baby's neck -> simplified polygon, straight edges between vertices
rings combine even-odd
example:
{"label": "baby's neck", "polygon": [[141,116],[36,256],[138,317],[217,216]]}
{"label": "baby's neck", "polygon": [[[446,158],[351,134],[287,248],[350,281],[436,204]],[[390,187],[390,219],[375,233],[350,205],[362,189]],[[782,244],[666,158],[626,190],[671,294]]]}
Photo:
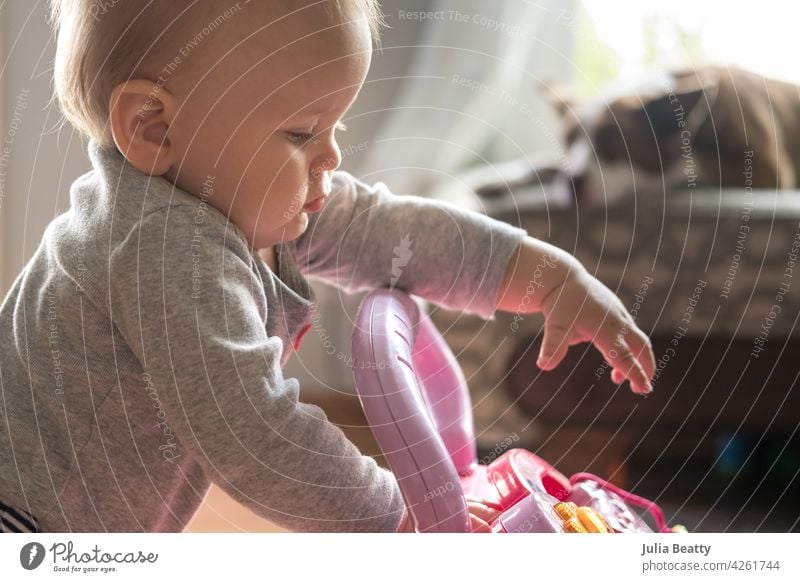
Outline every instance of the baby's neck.
{"label": "baby's neck", "polygon": [[261,257],[274,273],[278,274],[278,267],[277,258],[274,246],[257,250],[260,257]]}

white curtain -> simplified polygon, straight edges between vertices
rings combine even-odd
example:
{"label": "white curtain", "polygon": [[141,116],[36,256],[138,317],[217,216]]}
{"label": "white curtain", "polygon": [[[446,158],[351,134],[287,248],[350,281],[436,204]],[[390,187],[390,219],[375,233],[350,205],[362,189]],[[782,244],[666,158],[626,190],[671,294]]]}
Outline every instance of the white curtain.
{"label": "white curtain", "polygon": [[[515,0],[489,3],[481,0],[439,0],[419,3],[444,20],[424,20],[404,79],[375,133],[375,147],[368,149],[368,157],[353,169],[366,179],[386,181],[396,192],[442,197],[442,190],[451,190],[454,175],[482,161],[497,162],[540,151],[552,151],[556,145],[555,119],[552,109],[543,101],[539,87],[540,82],[564,81],[573,68],[569,60],[572,38],[570,3],[551,0],[537,3]],[[401,11],[410,12],[407,8],[398,8],[388,15],[399,27]],[[388,2],[384,6],[408,6],[409,2]]]}

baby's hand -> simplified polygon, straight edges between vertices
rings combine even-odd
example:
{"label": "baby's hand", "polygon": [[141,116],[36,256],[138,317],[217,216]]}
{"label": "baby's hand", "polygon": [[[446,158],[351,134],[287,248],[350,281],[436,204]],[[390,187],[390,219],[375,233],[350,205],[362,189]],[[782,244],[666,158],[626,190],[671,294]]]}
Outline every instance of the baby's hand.
{"label": "baby's hand", "polygon": [[[491,508],[478,499],[468,496],[466,499],[470,517],[470,524],[471,528],[474,533],[490,533],[492,528],[488,525],[500,514],[499,510]],[[414,533],[414,525],[407,508],[404,512],[400,525],[397,530],[397,533]]]}
{"label": "baby's hand", "polygon": [[470,517],[470,524],[473,533],[490,533],[491,529],[490,524],[502,513],[498,510],[490,507],[479,499],[467,496],[466,499]]}
{"label": "baby's hand", "polygon": [[578,264],[569,270],[565,280],[559,285],[554,286],[542,300],[541,307],[545,317],[544,337],[537,364],[542,370],[551,370],[559,364],[566,354],[569,346],[590,340],[598,348],[612,368],[611,379],[618,385],[627,378],[634,392],[645,395],[652,391],[651,381],[655,372],[655,360],[650,340],[637,326],[616,295]]}

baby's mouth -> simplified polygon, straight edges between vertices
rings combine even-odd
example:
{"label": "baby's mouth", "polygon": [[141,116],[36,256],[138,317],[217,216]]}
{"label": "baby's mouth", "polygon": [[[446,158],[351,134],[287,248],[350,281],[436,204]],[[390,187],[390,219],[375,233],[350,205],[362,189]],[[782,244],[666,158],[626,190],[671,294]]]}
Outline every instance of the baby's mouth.
{"label": "baby's mouth", "polygon": [[321,194],[318,196],[308,201],[303,207],[304,210],[311,212],[316,212],[322,209],[325,200],[332,190],[332,180],[329,172],[323,172],[320,179],[320,186]]}
{"label": "baby's mouth", "polygon": [[304,205],[303,209],[309,212],[317,212],[321,210],[324,204],[326,198],[327,197],[323,195],[318,197]]}

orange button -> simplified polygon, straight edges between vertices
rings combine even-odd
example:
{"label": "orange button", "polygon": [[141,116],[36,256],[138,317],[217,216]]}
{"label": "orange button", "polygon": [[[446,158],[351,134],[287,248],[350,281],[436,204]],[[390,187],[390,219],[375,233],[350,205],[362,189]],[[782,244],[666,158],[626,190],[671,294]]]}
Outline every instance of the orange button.
{"label": "orange button", "polygon": [[561,502],[554,505],[554,509],[557,514],[562,520],[565,532],[570,533],[611,533],[611,529],[606,523],[604,519],[591,507],[579,506],[572,502]]}

